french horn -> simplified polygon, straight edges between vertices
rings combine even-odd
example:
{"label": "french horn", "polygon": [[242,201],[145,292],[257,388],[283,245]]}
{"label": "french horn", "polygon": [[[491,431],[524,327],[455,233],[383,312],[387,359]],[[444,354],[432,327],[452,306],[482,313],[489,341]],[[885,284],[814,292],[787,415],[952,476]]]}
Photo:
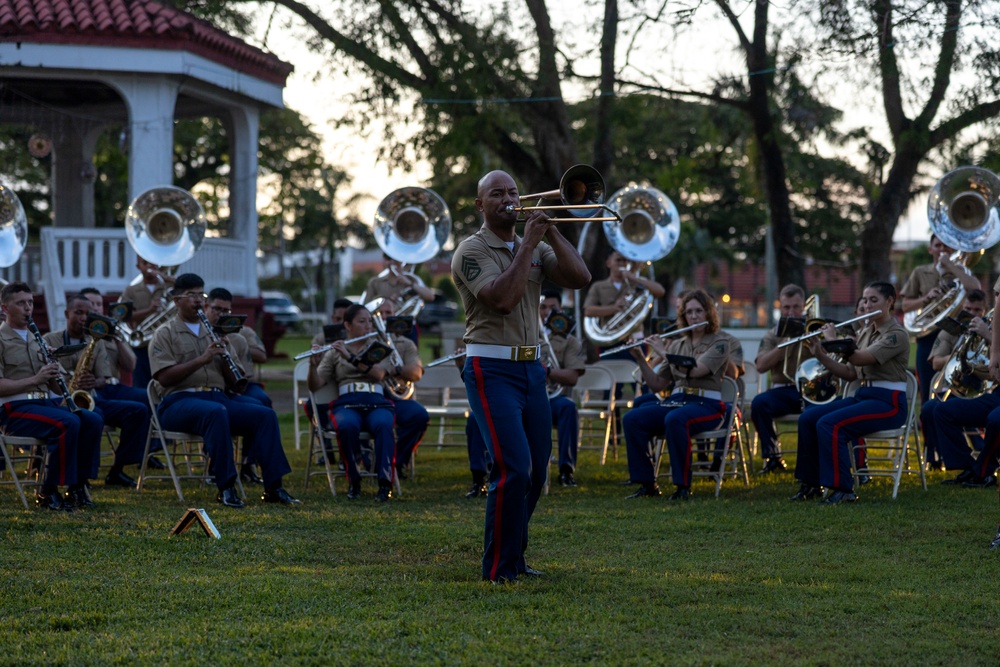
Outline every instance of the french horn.
{"label": "french horn", "polygon": [[[1000,241],[1000,177],[988,170],[980,167],[964,166],[949,172],[937,182],[928,197],[928,215],[932,231],[943,243],[956,250],[950,259],[964,266],[966,271],[981,258],[985,250]],[[918,337],[925,336],[938,327],[942,320],[957,313],[965,302],[966,290],[959,280],[941,284],[945,289],[942,295],[925,306],[904,314],[904,328]]]}
{"label": "french horn", "polygon": [[[613,193],[607,205],[621,220],[603,221],[604,232],[610,246],[632,263],[645,263],[658,260],[670,253],[680,237],[680,219],[676,206],[663,192],[655,188],[632,183]],[[646,291],[633,288],[627,297],[627,304],[624,310],[608,318],[584,317],[584,332],[593,343],[600,346],[614,345],[624,339],[649,316],[652,310],[653,296]]]}
{"label": "french horn", "polygon": [[[387,256],[404,264],[418,264],[434,258],[438,254],[450,235],[452,220],[447,204],[437,193],[430,189],[415,187],[405,187],[393,191],[382,200],[376,210],[373,233],[376,242]],[[416,317],[425,304],[418,295],[404,293],[402,302],[396,307],[396,315]],[[423,285],[422,281],[415,273],[404,271],[404,275]],[[398,274],[392,266],[379,273],[377,277],[386,277],[391,272]],[[368,294],[363,294],[360,301],[364,303]]]}

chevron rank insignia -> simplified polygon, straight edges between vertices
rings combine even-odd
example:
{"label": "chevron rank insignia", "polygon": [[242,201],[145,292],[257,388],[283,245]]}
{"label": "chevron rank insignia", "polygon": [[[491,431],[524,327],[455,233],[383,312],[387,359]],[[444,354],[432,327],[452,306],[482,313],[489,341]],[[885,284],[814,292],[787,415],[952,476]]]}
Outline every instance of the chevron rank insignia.
{"label": "chevron rank insignia", "polygon": [[482,270],[477,261],[473,258],[467,257],[463,257],[461,263],[462,273],[467,281],[473,281],[481,274]]}

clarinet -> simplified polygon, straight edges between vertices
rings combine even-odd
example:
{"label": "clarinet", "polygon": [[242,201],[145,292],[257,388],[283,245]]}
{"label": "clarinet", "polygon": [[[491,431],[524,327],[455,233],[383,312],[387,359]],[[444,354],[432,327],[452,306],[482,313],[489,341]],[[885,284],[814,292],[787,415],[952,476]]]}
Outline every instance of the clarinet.
{"label": "clarinet", "polygon": [[[50,354],[49,349],[32,318],[28,315],[27,320],[27,326],[39,345],[46,364],[57,363],[54,357]],[[75,413],[82,409],[73,401],[71,393],[65,380],[62,374],[61,365],[56,379],[66,406]]]}
{"label": "clarinet", "polygon": [[[249,382],[240,369],[236,364],[229,353],[224,347],[224,351],[221,355],[223,358],[223,365],[222,372],[227,388],[236,393],[243,393],[246,389]],[[222,342],[220,337],[216,334],[203,309],[199,308],[197,312],[202,323],[207,329],[209,336],[214,343],[218,343]]]}

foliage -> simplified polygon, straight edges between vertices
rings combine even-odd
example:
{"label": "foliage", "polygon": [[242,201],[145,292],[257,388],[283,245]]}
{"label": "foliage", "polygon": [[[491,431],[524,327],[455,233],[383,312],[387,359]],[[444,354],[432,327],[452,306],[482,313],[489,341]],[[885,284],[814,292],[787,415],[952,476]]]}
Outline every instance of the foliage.
{"label": "foliage", "polygon": [[51,154],[43,158],[36,158],[30,155],[28,148],[29,138],[35,133],[31,127],[22,125],[0,125],[0,158],[3,162],[2,184],[13,188],[24,209],[28,221],[30,238],[37,238],[39,227],[52,223],[52,211],[47,193],[50,186],[50,176]]}

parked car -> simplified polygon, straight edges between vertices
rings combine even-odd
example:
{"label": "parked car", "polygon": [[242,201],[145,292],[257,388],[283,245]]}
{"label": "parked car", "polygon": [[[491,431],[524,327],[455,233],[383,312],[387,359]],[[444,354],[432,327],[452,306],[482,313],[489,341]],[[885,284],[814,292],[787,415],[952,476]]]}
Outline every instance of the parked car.
{"label": "parked car", "polygon": [[436,294],[434,300],[426,303],[416,319],[422,329],[429,330],[438,328],[440,323],[446,321],[454,321],[458,313],[458,304],[454,301],[449,299],[443,294]]}
{"label": "parked car", "polygon": [[302,314],[300,308],[296,306],[289,295],[283,292],[271,291],[263,291],[262,296],[264,303],[263,309],[265,313],[271,313],[276,322],[285,326],[292,326],[302,321]]}

